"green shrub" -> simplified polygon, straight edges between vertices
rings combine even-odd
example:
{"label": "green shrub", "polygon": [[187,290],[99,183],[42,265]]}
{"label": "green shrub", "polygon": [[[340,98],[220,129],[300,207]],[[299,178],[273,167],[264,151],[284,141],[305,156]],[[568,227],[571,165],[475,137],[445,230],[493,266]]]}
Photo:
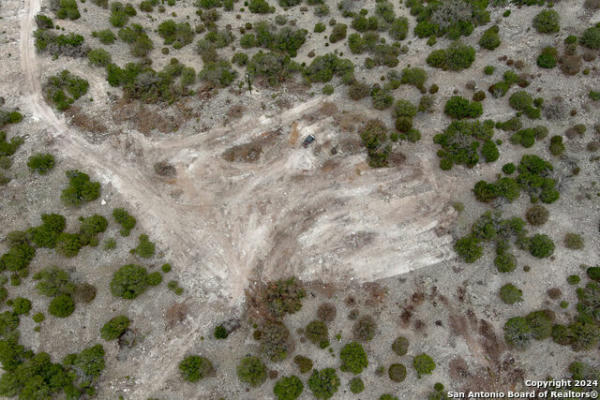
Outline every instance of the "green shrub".
{"label": "green shrub", "polygon": [[[596,281],[600,281],[600,266],[594,266],[596,267],[591,267],[587,268],[586,273],[589,278]],[[574,277],[577,275],[573,275],[569,277],[572,281],[576,280],[570,277]],[[578,275],[577,278],[579,278]]]}
{"label": "green shrub", "polygon": [[551,137],[549,148],[550,153],[555,156],[559,156],[564,153],[565,149],[565,145],[564,145],[562,136],[558,135],[556,135]]}
{"label": "green shrub", "polygon": [[75,284],[71,281],[69,273],[59,267],[54,266],[48,267],[36,273],[33,277],[33,279],[39,282],[36,285],[36,290],[41,294],[50,297],[54,297],[61,294],[72,295],[75,293]]}
{"label": "green shrub", "polygon": [[517,91],[510,96],[509,101],[510,106],[514,109],[522,112],[527,116],[532,119],[539,118],[539,108],[534,107],[533,99],[527,92],[523,91]]}
{"label": "green shrub", "polygon": [[136,255],[143,258],[151,258],[155,253],[155,244],[149,240],[148,235],[143,234],[138,237],[138,246],[133,250]]}
{"label": "green shrub", "polygon": [[36,172],[41,175],[44,175],[54,168],[55,162],[54,155],[47,153],[36,153],[28,158],[27,165],[32,172]]}
{"label": "green shrub", "polygon": [[239,66],[244,66],[248,64],[249,58],[247,54],[240,52],[236,52],[232,57],[231,62]]}
{"label": "green shrub", "polygon": [[87,93],[90,84],[86,80],[75,75],[64,69],[61,73],[49,77],[44,85],[43,90],[46,99],[53,104],[54,104],[59,111],[63,111],[67,109],[78,99]]}
{"label": "green shrub", "polygon": [[459,71],[469,68],[475,59],[475,50],[473,47],[465,45],[459,42],[456,42],[446,49],[435,50],[429,54],[429,55],[426,59],[427,64],[435,68],[439,68],[444,70]]}
{"label": "green shrub", "polygon": [[149,273],[147,277],[147,281],[149,286],[157,286],[161,284],[163,279],[161,273],[157,271],[151,273]]}
{"label": "green shrub", "polygon": [[532,332],[530,327],[527,321],[524,317],[515,317],[508,319],[504,326],[504,338],[507,344],[516,348],[520,350],[524,350],[528,346],[530,341],[532,337]]}
{"label": "green shrub", "polygon": [[503,165],[502,170],[505,174],[509,175],[515,172],[516,168],[514,164],[512,163],[507,163]]}
{"label": "green shrub", "polygon": [[28,243],[19,243],[11,246],[9,250],[0,257],[0,271],[8,270],[9,271],[21,271],[26,269],[34,257],[36,252],[35,248],[31,247]]}
{"label": "green shrub", "polygon": [[35,17],[35,21],[38,28],[41,29],[52,29],[54,28],[54,24],[51,18],[42,14],[37,14]]}
{"label": "green shrub", "polygon": [[458,119],[469,118],[475,118],[479,117],[482,113],[483,109],[481,104],[477,102],[470,102],[466,99],[460,96],[452,96],[446,103],[444,110],[445,113],[452,118]]}
{"label": "green shrub", "polygon": [[484,31],[479,41],[479,45],[483,48],[489,50],[493,50],[500,46],[501,42],[498,32],[499,32],[499,28],[496,24],[490,28]]}
{"label": "green shrub", "polygon": [[104,340],[109,341],[117,339],[123,335],[128,328],[131,322],[127,316],[121,315],[115,317],[111,319],[103,325],[100,332],[101,336]]}
{"label": "green shrub", "polygon": [[253,13],[262,14],[271,13],[275,11],[275,8],[269,5],[269,3],[265,0],[250,0],[248,5],[248,9]]}
{"label": "green shrub", "polygon": [[394,341],[391,346],[391,347],[395,354],[399,355],[397,356],[402,356],[406,354],[408,350],[409,344],[409,343],[408,339],[402,336],[398,336]]}
{"label": "green shrub", "polygon": [[261,353],[267,356],[270,361],[277,362],[284,360],[288,356],[290,349],[290,345],[289,340],[290,334],[285,324],[278,322],[268,322],[261,326],[260,335],[260,343],[261,341],[260,349]]}
{"label": "green shrub", "polygon": [[325,32],[326,28],[325,24],[318,22],[320,23],[316,23],[314,27],[314,32],[317,33]]}
{"label": "green shrub", "polygon": [[77,170],[70,170],[65,173],[69,181],[69,186],[62,191],[61,196],[61,200],[68,206],[79,206],[87,202],[93,201],[100,197],[100,191],[101,187],[99,182],[91,181],[89,175],[86,174]]}
{"label": "green shrub", "polygon": [[417,113],[417,107],[408,100],[400,99],[395,104],[393,113],[394,117],[408,117],[413,118]]}
{"label": "green shrub", "polygon": [[584,241],[582,236],[574,233],[567,233],[564,238],[564,244],[568,249],[575,250],[580,250],[584,248]]}
{"label": "green shrub", "polygon": [[69,316],[74,312],[75,308],[75,303],[73,299],[70,295],[60,294],[52,299],[49,305],[48,312],[52,315],[61,318],[65,318]]}
{"label": "green shrub", "polygon": [[531,254],[535,257],[540,258],[546,258],[552,255],[554,251],[555,247],[554,243],[550,237],[544,234],[535,234],[529,241],[529,250]]}
{"label": "green shrub", "polygon": [[347,30],[347,26],[348,25],[339,23],[335,25],[334,26],[331,33],[329,37],[329,42],[333,43],[337,42],[346,38]]}
{"label": "green shrub", "polygon": [[406,84],[411,85],[417,88],[422,89],[424,88],[424,85],[427,79],[427,73],[422,69],[417,67],[413,68],[409,68],[407,67],[402,70],[400,81],[402,84]]}
{"label": "green shrub", "polygon": [[77,6],[77,2],[74,0],[58,0],[58,6],[55,12],[57,18],[62,19],[66,19],[75,20],[80,18],[80,14]]}
{"label": "green shrub", "polygon": [[144,292],[147,288],[148,284],[148,276],[146,268],[133,264],[129,264],[121,267],[114,274],[110,284],[111,293],[116,297],[120,297],[126,299],[134,299]]}
{"label": "green shrub", "polygon": [[390,379],[394,382],[402,382],[405,380],[406,376],[406,368],[403,364],[397,363],[393,363],[395,364],[391,364],[388,370],[388,375]]}
{"label": "green shrub", "polygon": [[59,235],[62,233],[66,226],[66,220],[62,215],[56,214],[42,214],[41,217],[42,221],[42,225],[28,229],[27,233],[27,237],[38,247],[54,248],[56,246]]}
{"label": "green shrub", "polygon": [[391,394],[384,394],[380,396],[378,400],[398,400],[398,397]]}
{"label": "green shrub", "polygon": [[466,236],[457,240],[454,246],[454,249],[464,262],[468,263],[472,263],[478,260],[483,254],[483,248],[480,244],[480,240],[470,234]]}
{"label": "green shrub", "polygon": [[233,70],[230,62],[223,60],[213,62],[209,62],[204,65],[203,69],[199,72],[198,76],[201,81],[207,82],[214,86],[223,88],[228,86],[237,78],[237,71]]}
{"label": "green shrub", "polygon": [[111,55],[105,50],[100,48],[98,49],[94,49],[88,52],[88,59],[91,65],[99,67],[105,67],[112,62]]}
{"label": "green shrub", "polygon": [[354,377],[349,381],[349,385],[350,391],[354,394],[358,394],[364,391],[364,384],[361,378],[359,377]]}
{"label": "green shrub", "polygon": [[249,385],[253,387],[257,387],[261,385],[266,381],[267,377],[267,370],[265,365],[259,358],[252,356],[247,356],[242,358],[236,369],[237,374],[240,381]]}
{"label": "green shrub", "polygon": [[114,43],[117,38],[115,34],[109,29],[105,29],[100,31],[94,32],[96,34],[95,37],[97,37],[100,42],[105,45],[110,45]]}
{"label": "green shrub", "polygon": [[580,38],[580,43],[585,47],[596,50],[600,48],[600,27],[596,26],[585,30]]}
{"label": "green shrub", "polygon": [[329,346],[328,331],[327,325],[323,322],[319,320],[313,320],[306,326],[305,330],[305,334],[308,340],[312,343],[322,348],[325,348]]}
{"label": "green shrub", "polygon": [[300,355],[296,355],[294,358],[294,362],[298,368],[301,374],[303,374],[312,370],[313,366],[313,362],[310,358]]}
{"label": "green shrub", "polygon": [[77,256],[80,250],[83,246],[80,236],[77,234],[63,232],[59,234],[56,240],[56,252],[61,255],[70,258]]}
{"label": "green shrub", "polygon": [[342,77],[353,72],[354,68],[354,64],[349,59],[340,58],[334,54],[329,53],[322,56],[317,56],[305,70],[306,77],[312,82],[321,82],[325,83],[330,81],[334,76],[338,76]]}
{"label": "green shrub", "polygon": [[260,303],[266,305],[272,316],[278,319],[283,317],[287,313],[292,314],[300,310],[302,306],[302,299],[307,295],[301,282],[295,278],[289,278],[276,281],[268,282],[265,288],[261,291],[260,298]]}
{"label": "green shrub", "polygon": [[497,255],[494,260],[494,263],[497,268],[499,272],[504,273],[512,272],[516,267],[516,257],[512,254],[507,252],[503,252]]}
{"label": "green shrub", "polygon": [[537,59],[537,65],[542,68],[548,69],[552,69],[557,65],[558,61],[558,51],[553,46],[548,46],[543,48],[540,54]]}
{"label": "green shrub", "polygon": [[576,285],[580,283],[581,278],[577,275],[569,275],[567,278],[567,282],[571,285]]}
{"label": "green shrub", "polygon": [[308,385],[312,392],[314,397],[318,399],[329,399],[337,392],[340,385],[340,380],[333,368],[327,368],[320,370],[314,370],[308,381]]}
{"label": "green shrub", "polygon": [[388,33],[393,40],[398,41],[404,40],[407,37],[409,24],[407,17],[397,17],[390,25]]}
{"label": "green shrub", "polygon": [[40,323],[44,321],[45,320],[45,316],[42,312],[38,312],[32,316],[33,321],[37,323]]}
{"label": "green shrub", "polygon": [[122,227],[120,232],[122,236],[128,236],[131,230],[135,227],[136,223],[136,218],[132,216],[123,208],[115,208],[113,211],[113,217],[117,223],[119,223]]}
{"label": "green shrub", "polygon": [[169,273],[172,269],[172,268],[171,264],[167,263],[166,263],[161,266],[162,273]]}
{"label": "green shrub", "polygon": [[179,370],[183,379],[189,382],[197,382],[213,374],[214,374],[214,369],[212,364],[210,360],[204,357],[195,355],[191,355],[184,358],[179,364]]}
{"label": "green shrub", "polygon": [[368,367],[368,362],[366,353],[364,350],[362,345],[356,342],[352,342],[347,344],[341,349],[340,356],[342,363],[340,370],[346,372],[350,372],[354,374],[358,374],[362,372],[364,368]]}
{"label": "green shrub", "polygon": [[533,27],[540,33],[557,33],[560,29],[560,17],[557,11],[551,9],[547,9],[542,11],[535,16],[533,20]]}
{"label": "green shrub", "polygon": [[491,65],[488,65],[484,67],[484,71],[483,69],[485,75],[492,75],[495,71],[495,67]]}
{"label": "green shrub", "polygon": [[164,45],[173,45],[174,48],[178,49],[183,47],[192,42],[194,36],[194,32],[189,23],[177,23],[170,19],[162,22],[158,27],[158,33],[164,41]]}
{"label": "green shrub", "polygon": [[283,377],[277,381],[274,387],[273,391],[278,400],[295,400],[300,396],[303,391],[304,386],[301,380],[297,376],[291,375],[293,376]]}
{"label": "green shrub", "polygon": [[229,333],[225,327],[222,324],[215,327],[213,334],[216,339],[226,339],[229,335]]}
{"label": "green shrub", "polygon": [[20,297],[18,297],[13,300],[12,299],[12,304],[13,312],[17,315],[19,315],[28,314],[32,307],[32,304],[30,300],[26,298]]}
{"label": "green shrub", "polygon": [[507,304],[511,305],[523,301],[522,294],[522,290],[510,283],[504,285],[500,288],[499,295],[502,301]]}
{"label": "green shrub", "polygon": [[413,367],[417,373],[418,379],[423,375],[432,373],[436,366],[435,362],[433,360],[429,355],[423,353],[414,357],[413,362]]}

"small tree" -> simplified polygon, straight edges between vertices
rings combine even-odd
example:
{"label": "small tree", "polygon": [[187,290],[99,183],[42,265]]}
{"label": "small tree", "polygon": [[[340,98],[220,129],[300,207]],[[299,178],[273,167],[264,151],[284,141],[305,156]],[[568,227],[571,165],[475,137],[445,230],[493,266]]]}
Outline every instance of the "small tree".
{"label": "small tree", "polygon": [[397,363],[390,365],[389,369],[388,370],[388,375],[390,379],[391,380],[395,382],[401,382],[405,380],[406,376],[406,368],[403,364]]}
{"label": "small tree", "polygon": [[419,379],[423,374],[431,374],[435,368],[436,364],[430,356],[424,353],[414,356],[413,363],[413,367],[417,373]]}
{"label": "small tree", "polygon": [[532,336],[531,328],[524,317],[515,317],[508,319],[504,326],[504,336],[506,343],[520,350],[525,349],[528,345]]}
{"label": "small tree", "polygon": [[364,384],[361,378],[359,377],[355,377],[350,380],[349,385],[350,391],[354,394],[358,394],[364,391]]}
{"label": "small tree", "polygon": [[392,349],[398,356],[402,356],[406,354],[409,346],[409,341],[406,337],[400,336],[396,338],[392,344]]}
{"label": "small tree", "polygon": [[50,302],[49,306],[48,311],[51,315],[61,318],[65,318],[69,316],[74,312],[75,308],[75,303],[73,299],[70,295],[62,294],[57,296]]}
{"label": "small tree", "polygon": [[511,305],[523,301],[522,294],[522,290],[510,283],[504,285],[500,288],[499,295],[502,301],[507,304]]}
{"label": "small tree", "polygon": [[554,243],[550,237],[544,234],[537,234],[530,238],[529,243],[529,251],[534,257],[541,258],[546,258],[552,255],[554,251],[555,247]]}
{"label": "small tree", "polygon": [[197,382],[202,379],[206,378],[214,373],[214,369],[211,361],[204,357],[196,355],[191,355],[183,359],[179,364],[179,369],[183,379],[189,382]]}
{"label": "small tree", "polygon": [[340,353],[340,358],[342,362],[340,369],[345,372],[350,372],[354,374],[358,374],[362,372],[364,368],[368,367],[368,361],[366,353],[364,350],[362,345],[356,342],[352,342],[345,345],[342,349]]}
{"label": "small tree", "polygon": [[316,399],[329,399],[337,392],[340,385],[340,380],[333,368],[327,368],[320,370],[314,370],[308,381],[308,385]]}
{"label": "small tree", "polygon": [[44,175],[54,168],[55,164],[55,159],[53,155],[48,153],[37,153],[29,157],[27,165],[32,172],[36,172],[41,175]]}
{"label": "small tree", "polygon": [[557,11],[551,9],[547,9],[542,11],[535,16],[533,20],[533,25],[536,30],[540,33],[557,33],[560,29],[560,17]]}
{"label": "small tree", "polygon": [[134,299],[145,291],[148,285],[147,274],[146,268],[133,264],[129,264],[123,266],[114,274],[110,284],[111,293],[116,297],[120,297],[126,299]]}
{"label": "small tree", "polygon": [[266,380],[267,376],[266,367],[264,363],[257,357],[251,356],[246,356],[241,360],[236,369],[238,377],[242,383],[246,383],[253,387],[257,387],[263,384]]}
{"label": "small tree", "polygon": [[101,329],[101,336],[104,340],[109,341],[117,339],[125,333],[129,326],[131,322],[129,318],[125,315],[121,315],[113,318],[106,322]]}
{"label": "small tree", "polygon": [[305,329],[305,334],[307,338],[312,343],[322,348],[325,348],[329,346],[328,331],[327,325],[323,322],[319,320],[314,320],[307,325]]}
{"label": "small tree", "polygon": [[274,387],[273,391],[278,400],[294,400],[298,398],[301,394],[304,387],[302,381],[296,376],[293,375],[288,377],[283,377],[278,380]]}

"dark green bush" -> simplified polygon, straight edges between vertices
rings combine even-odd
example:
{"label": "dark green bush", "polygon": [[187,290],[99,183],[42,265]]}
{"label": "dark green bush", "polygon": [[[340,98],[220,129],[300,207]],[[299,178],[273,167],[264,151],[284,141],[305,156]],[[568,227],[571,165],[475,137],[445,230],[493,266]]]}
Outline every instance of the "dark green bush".
{"label": "dark green bush", "polygon": [[249,385],[253,387],[257,387],[261,385],[266,381],[267,377],[267,370],[265,365],[259,358],[252,356],[247,356],[242,358],[236,369],[237,374],[240,381]]}
{"label": "dark green bush", "polygon": [[57,0],[57,8],[54,10],[57,18],[62,19],[66,19],[75,20],[80,18],[80,14],[78,9],[76,0]]}
{"label": "dark green bush", "polygon": [[213,334],[216,339],[225,339],[227,338],[229,334],[226,328],[222,325],[219,325],[215,327]]}
{"label": "dark green bush", "polygon": [[471,168],[476,165],[479,160],[478,149],[480,142],[490,141],[494,133],[494,124],[492,120],[487,120],[482,123],[479,121],[453,121],[442,134],[438,134],[434,136],[434,142],[443,148],[437,153],[440,160],[440,167],[443,169],[451,169],[454,164],[461,164]]}
{"label": "dark green bush", "polygon": [[66,220],[62,215],[56,214],[41,214],[42,224],[43,225],[31,228],[27,232],[28,238],[38,247],[55,248],[59,236],[64,230],[66,226]]}
{"label": "dark green bush", "polygon": [[70,295],[64,294],[60,294],[52,299],[49,305],[48,312],[52,315],[61,318],[65,318],[69,316],[74,312],[75,308],[75,303],[73,299]]}
{"label": "dark green bush", "polygon": [[194,36],[194,32],[188,22],[178,23],[170,19],[163,22],[158,27],[158,33],[164,41],[164,45],[173,45],[174,48],[179,49],[192,42]]}
{"label": "dark green bush", "polygon": [[313,366],[313,362],[310,358],[300,355],[296,355],[294,358],[294,362],[298,368],[301,374],[303,374],[312,370]]}
{"label": "dark green bush", "polygon": [[600,281],[600,266],[594,266],[596,267],[591,267],[587,268],[586,272],[588,277],[593,280],[598,281]]}
{"label": "dark green bush", "polygon": [[565,149],[565,146],[563,142],[563,137],[559,135],[556,135],[551,137],[549,148],[550,153],[555,156],[559,156],[564,153]]}
{"label": "dark green bush", "polygon": [[354,377],[356,378],[352,378],[349,382],[349,386],[350,390],[353,394],[358,394],[364,391],[364,384],[361,378],[359,377]]}
{"label": "dark green bush", "polygon": [[248,5],[248,9],[253,13],[262,14],[271,13],[275,11],[275,8],[269,5],[269,3],[265,0],[250,0]]}
{"label": "dark green bush", "polygon": [[134,299],[144,292],[147,288],[148,284],[147,271],[145,267],[133,264],[129,264],[121,267],[114,274],[110,284],[111,293],[116,297],[120,297],[126,299]]}
{"label": "dark green bush", "polygon": [[96,34],[95,37],[97,37],[102,44],[109,45],[114,43],[117,38],[117,36],[109,29],[106,29],[92,33],[94,37],[94,33]]}
{"label": "dark green bush", "polygon": [[54,28],[54,24],[51,18],[42,14],[37,14],[35,17],[35,21],[38,28],[41,29],[52,29]]}
{"label": "dark green bush", "polygon": [[513,254],[506,252],[502,252],[496,256],[494,260],[494,264],[497,268],[499,272],[504,273],[512,272],[516,267],[516,258]]}
{"label": "dark green bush", "polygon": [[346,38],[347,30],[347,26],[348,25],[339,23],[335,25],[334,26],[331,33],[329,37],[329,42],[333,43],[337,42]]}
{"label": "dark green bush", "polygon": [[600,27],[596,26],[587,29],[584,31],[580,39],[580,43],[585,47],[596,50],[600,48]]}
{"label": "dark green bush", "polygon": [[533,27],[540,33],[557,33],[560,29],[560,17],[557,11],[551,9],[547,9],[542,11],[535,16],[533,20]]}
{"label": "dark green bush", "polygon": [[446,114],[452,118],[458,119],[471,118],[475,118],[479,117],[483,113],[483,109],[481,104],[477,102],[470,102],[466,99],[460,96],[453,96],[446,102],[444,110],[445,114]]}
{"label": "dark green bush", "polygon": [[47,153],[37,153],[29,157],[27,165],[32,172],[36,172],[41,175],[44,175],[54,168],[55,162],[54,155]]}
{"label": "dark green bush", "polygon": [[278,400],[295,400],[300,396],[303,391],[304,386],[301,380],[296,376],[292,375],[287,377],[283,377],[277,381],[274,387],[273,391]]}
{"label": "dark green bush", "polygon": [[542,68],[548,69],[552,69],[557,65],[558,61],[558,51],[553,46],[548,46],[543,48],[540,54],[537,59],[537,65]]}
{"label": "dark green bush", "polygon": [[179,369],[183,379],[189,382],[197,382],[204,378],[214,374],[214,369],[212,364],[210,360],[205,357],[195,355],[191,355],[184,358],[179,364]]}
{"label": "dark green bush", "polygon": [[426,59],[427,64],[435,68],[439,68],[444,70],[459,71],[469,68],[475,59],[475,50],[473,47],[465,45],[459,42],[456,42],[446,49],[434,50]]}
{"label": "dark green bush", "polygon": [[396,41],[400,41],[405,39],[407,37],[409,24],[407,17],[397,17],[391,24],[388,32],[391,38]]}
{"label": "dark green bush", "polygon": [[333,368],[327,368],[320,370],[314,370],[308,381],[308,385],[312,392],[314,397],[318,399],[329,399],[337,392],[340,385],[340,380]]}
{"label": "dark green bush", "polygon": [[500,46],[501,42],[498,32],[499,32],[499,28],[496,24],[490,28],[484,31],[479,41],[479,45],[483,48],[489,50],[493,50]]}
{"label": "dark green bush", "polygon": [[525,318],[530,329],[531,337],[537,340],[542,340],[550,337],[552,332],[552,325],[555,317],[553,312],[549,310],[541,310],[537,311],[534,311],[528,314]]}
{"label": "dark green bush", "polygon": [[78,234],[70,233],[63,232],[58,235],[56,241],[56,252],[66,257],[71,258],[77,256],[80,250],[83,246],[80,236]]}
{"label": "dark green bush", "polygon": [[91,65],[99,67],[105,67],[112,62],[111,54],[105,50],[100,48],[98,49],[94,49],[88,52],[88,59]]}
{"label": "dark green bush", "polygon": [[8,270],[9,271],[19,271],[26,270],[35,255],[36,250],[27,243],[19,243],[11,246],[9,250],[0,257],[0,271]]}
{"label": "dark green bush", "polygon": [[199,72],[198,76],[200,80],[208,83],[214,86],[223,88],[228,86],[237,78],[237,72],[232,68],[231,63],[225,60],[218,60],[220,61],[210,62],[204,65],[203,69]]}
{"label": "dark green bush", "polygon": [[523,301],[522,295],[523,293],[521,289],[510,283],[504,285],[500,288],[499,295],[502,301],[506,304],[511,305]]}
{"label": "dark green bush", "polygon": [[46,99],[56,106],[58,110],[63,111],[67,109],[78,99],[87,93],[90,84],[84,79],[72,74],[68,70],[64,70],[60,73],[49,77],[44,85],[43,89]]}
{"label": "dark green bush", "polygon": [[391,346],[391,347],[395,354],[399,355],[397,356],[402,356],[406,354],[408,350],[409,344],[409,343],[408,339],[402,336],[398,336],[394,341]]}
{"label": "dark green bush", "polygon": [[30,300],[26,298],[20,297],[18,297],[12,300],[12,304],[13,312],[17,315],[19,315],[28,314],[32,307],[32,304]]}
{"label": "dark green bush", "polygon": [[151,258],[155,253],[155,244],[149,240],[148,235],[143,234],[138,237],[138,246],[133,250],[136,255],[143,258]]}
{"label": "dark green bush", "polygon": [[507,344],[516,348],[520,350],[524,350],[528,346],[532,336],[531,328],[527,321],[524,317],[515,317],[508,319],[504,326],[504,338]]}
{"label": "dark green bush", "polygon": [[432,358],[428,355],[424,353],[414,356],[413,362],[413,366],[417,374],[418,378],[421,378],[421,376],[427,374],[431,374],[436,367],[436,365]]}
{"label": "dark green bush", "polygon": [[522,112],[531,119],[535,119],[540,117],[540,112],[539,108],[534,107],[533,99],[527,92],[523,91],[517,91],[510,96],[509,101],[510,106],[514,109]]}
{"label": "dark green bush", "polygon": [[347,344],[342,348],[340,353],[341,365],[340,370],[346,372],[350,372],[354,374],[360,374],[364,368],[367,368],[368,364],[367,356],[364,350],[362,345],[356,342],[352,342]]}
{"label": "dark green bush", "polygon": [[312,343],[322,348],[325,348],[329,346],[328,330],[327,325],[323,322],[319,320],[313,320],[306,326],[305,331],[306,338]]}
{"label": "dark green bush", "polygon": [[480,244],[480,240],[470,234],[466,236],[457,240],[454,245],[454,249],[458,255],[462,258],[464,262],[468,263],[472,263],[478,260],[483,254],[483,248]]}
{"label": "dark green bush", "polygon": [[75,284],[71,281],[69,273],[59,267],[54,266],[48,267],[36,273],[33,277],[33,279],[39,282],[36,285],[36,290],[41,294],[50,297],[54,297],[61,294],[72,295],[75,293]]}
{"label": "dark green bush", "polygon": [[550,237],[544,234],[535,234],[529,241],[529,251],[534,257],[541,258],[546,258],[552,255],[554,251],[555,247],[554,243]]}
{"label": "dark green bush", "polygon": [[135,227],[136,223],[136,218],[132,216],[123,208],[115,208],[113,211],[113,217],[117,223],[118,223],[122,226],[121,233],[122,236],[128,236],[131,230]]}
{"label": "dark green bush", "polygon": [[406,376],[406,368],[403,364],[397,363],[395,363],[390,365],[388,369],[388,375],[390,379],[394,382],[402,382],[405,380]]}
{"label": "dark green bush", "polygon": [[337,57],[334,53],[329,53],[322,56],[316,57],[305,70],[305,74],[308,79],[313,82],[321,82],[325,83],[330,81],[335,76],[341,77],[347,74],[351,74],[355,68],[351,60]]}
{"label": "dark green bush", "polygon": [[100,332],[103,339],[107,341],[115,340],[122,336],[128,328],[131,322],[131,321],[127,316],[123,315],[119,315],[111,319],[103,325]]}
{"label": "dark green bush", "polygon": [[99,182],[91,181],[89,175],[86,174],[77,170],[69,170],[65,173],[69,181],[69,186],[62,191],[61,195],[61,199],[67,206],[79,206],[86,202],[89,202],[95,200],[100,197],[100,191],[101,187]]}

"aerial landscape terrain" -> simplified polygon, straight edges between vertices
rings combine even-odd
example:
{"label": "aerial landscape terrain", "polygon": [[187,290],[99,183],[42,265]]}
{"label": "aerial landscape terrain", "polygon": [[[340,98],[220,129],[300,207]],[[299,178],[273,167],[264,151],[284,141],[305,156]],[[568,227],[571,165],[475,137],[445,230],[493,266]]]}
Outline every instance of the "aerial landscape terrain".
{"label": "aerial landscape terrain", "polygon": [[600,0],[0,0],[0,399],[194,400],[323,399],[389,400],[440,400],[454,398],[598,398],[600,386]]}

